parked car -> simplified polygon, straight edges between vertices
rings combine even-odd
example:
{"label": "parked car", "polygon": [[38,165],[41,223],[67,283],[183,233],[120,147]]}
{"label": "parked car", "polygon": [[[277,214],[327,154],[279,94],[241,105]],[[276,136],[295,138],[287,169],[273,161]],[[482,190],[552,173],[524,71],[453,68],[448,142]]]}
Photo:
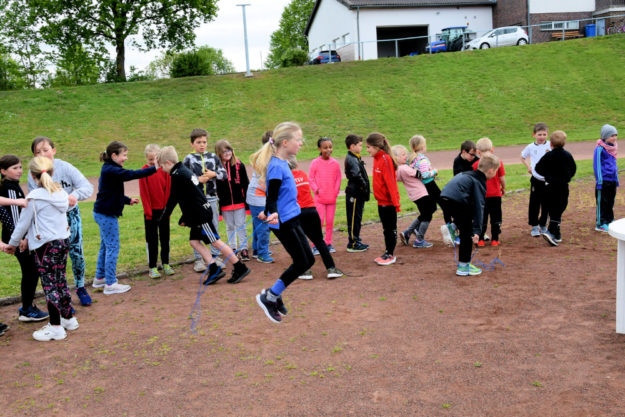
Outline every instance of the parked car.
{"label": "parked car", "polygon": [[464,49],[464,44],[475,37],[476,33],[468,29],[468,26],[459,26],[457,27],[450,27],[442,29],[441,33],[436,35],[438,40],[426,45],[425,52],[429,53],[431,47],[431,53],[446,52],[459,51]]}
{"label": "parked car", "polygon": [[496,28],[471,41],[466,45],[465,49],[486,49],[496,47],[518,45],[523,45],[528,43],[528,36],[525,30],[518,26]]}
{"label": "parked car", "polygon": [[321,64],[325,64],[331,62],[341,62],[341,58],[336,50],[327,51],[329,50],[323,50],[321,51],[310,54],[310,59],[308,63],[312,65]]}

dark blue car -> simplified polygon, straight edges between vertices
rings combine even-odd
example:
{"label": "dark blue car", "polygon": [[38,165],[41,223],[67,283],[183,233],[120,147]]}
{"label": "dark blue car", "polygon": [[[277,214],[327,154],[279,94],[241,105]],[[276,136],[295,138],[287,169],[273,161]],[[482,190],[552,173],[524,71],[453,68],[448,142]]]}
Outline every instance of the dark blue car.
{"label": "dark blue car", "polygon": [[309,64],[313,65],[320,64],[326,64],[330,62],[341,62],[341,58],[338,53],[334,50],[330,51],[326,50],[323,50],[318,52],[312,53],[310,56]]}

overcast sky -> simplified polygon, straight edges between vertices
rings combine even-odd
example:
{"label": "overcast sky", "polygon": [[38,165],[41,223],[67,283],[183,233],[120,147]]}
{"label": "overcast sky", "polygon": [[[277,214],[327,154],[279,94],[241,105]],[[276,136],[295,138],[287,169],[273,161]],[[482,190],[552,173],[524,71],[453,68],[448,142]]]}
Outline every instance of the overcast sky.
{"label": "overcast sky", "polygon": [[[271,34],[278,29],[279,22],[282,12],[291,0],[218,0],[218,14],[214,21],[201,25],[196,31],[196,45],[201,47],[205,45],[222,50],[224,54],[234,65],[237,71],[242,71],[246,69],[242,7],[237,7],[236,4],[250,4],[246,9],[247,28],[250,68],[255,69],[261,68],[261,63],[267,59]],[[141,70],[150,63],[161,52],[156,50],[144,54],[133,48],[127,40],[126,63],[127,71],[132,65]]]}

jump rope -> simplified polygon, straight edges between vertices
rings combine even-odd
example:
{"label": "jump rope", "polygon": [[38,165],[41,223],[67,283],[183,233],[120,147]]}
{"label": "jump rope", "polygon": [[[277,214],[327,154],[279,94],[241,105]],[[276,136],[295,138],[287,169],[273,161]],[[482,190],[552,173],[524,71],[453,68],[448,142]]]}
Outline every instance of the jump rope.
{"label": "jump rope", "polygon": [[[498,258],[501,254],[501,248],[499,248],[497,256],[488,264],[481,261],[475,257],[480,249],[476,246],[473,252],[469,261],[469,264],[473,264],[475,266],[480,267],[484,270],[489,272],[494,270],[499,263],[503,267],[505,267],[504,263]],[[459,266],[458,255],[458,249],[456,244],[452,242],[453,249],[454,253],[454,261],[458,267]]]}

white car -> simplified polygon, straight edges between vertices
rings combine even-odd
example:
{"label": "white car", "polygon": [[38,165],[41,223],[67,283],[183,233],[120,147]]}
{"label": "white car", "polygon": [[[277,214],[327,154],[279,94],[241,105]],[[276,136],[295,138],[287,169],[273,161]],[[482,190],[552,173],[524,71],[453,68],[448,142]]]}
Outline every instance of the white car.
{"label": "white car", "polygon": [[486,49],[496,47],[518,45],[524,45],[528,43],[528,36],[524,29],[518,26],[513,26],[509,27],[504,27],[491,30],[482,36],[475,39],[466,44],[465,50],[472,49]]}

